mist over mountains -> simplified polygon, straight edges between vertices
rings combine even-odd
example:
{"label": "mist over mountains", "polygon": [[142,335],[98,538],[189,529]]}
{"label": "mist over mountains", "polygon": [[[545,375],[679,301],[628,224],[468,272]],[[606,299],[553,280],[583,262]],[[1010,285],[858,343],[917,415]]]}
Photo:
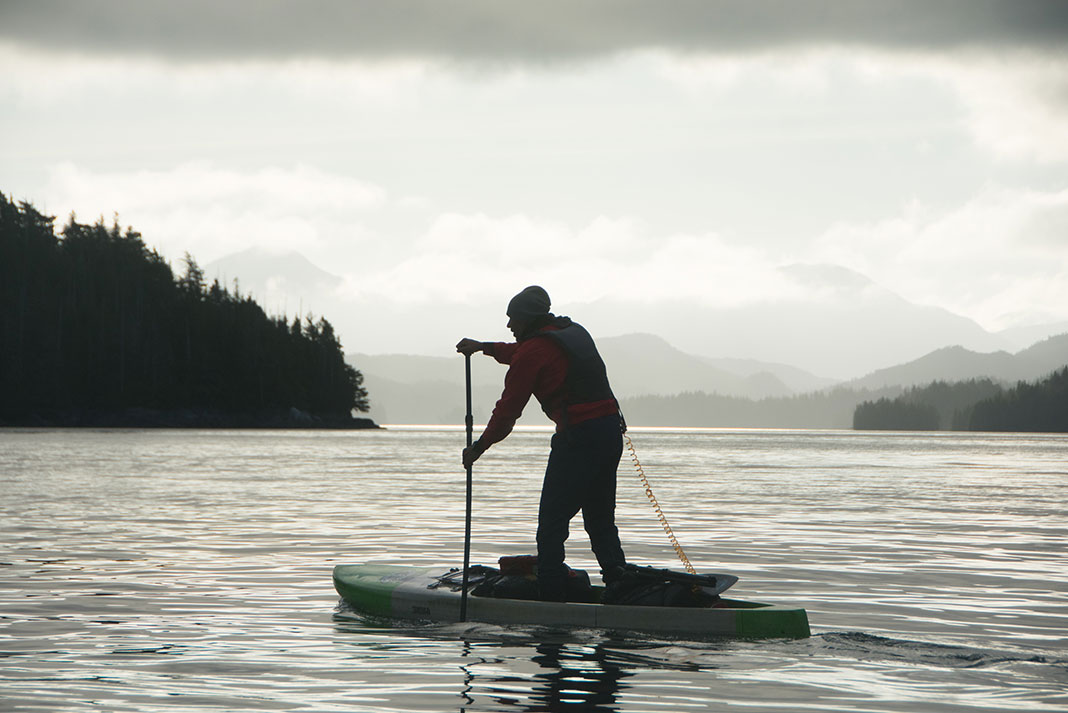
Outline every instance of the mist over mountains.
{"label": "mist over mountains", "polygon": [[1043,340],[1015,353],[1000,351],[988,353],[973,352],[958,345],[942,348],[910,362],[893,367],[878,370],[864,377],[846,383],[849,387],[877,389],[888,386],[917,386],[936,381],[958,381],[981,378],[988,378],[1008,384],[1039,379],[1068,364],[1068,333]]}
{"label": "mist over mountains", "polygon": [[[255,248],[251,248],[240,252],[231,254],[210,263],[204,267],[208,279],[218,279],[223,286],[233,287],[235,282],[242,291],[253,293],[258,302],[269,312],[273,311],[294,314],[304,311],[303,299],[307,299],[309,308],[316,304],[327,304],[343,283],[343,279],[320,268],[298,252],[274,253]],[[328,318],[333,321],[332,313]]]}
{"label": "mist over mountains", "polygon": [[[716,360],[685,354],[658,337],[644,333],[600,339],[598,346],[608,368],[614,391],[619,399],[658,394],[666,395],[699,391],[743,398],[781,397],[818,389],[834,383],[787,365],[729,359]],[[450,357],[350,354],[347,359],[363,373],[365,386],[371,395],[371,416],[379,423],[462,423],[465,413],[463,360],[460,356]],[[475,355],[472,364],[472,384],[476,420],[487,418],[501,391],[506,367],[483,355]],[[533,402],[527,409],[522,424],[547,423]]]}
{"label": "mist over mountains", "polygon": [[[1068,331],[1068,324],[1022,325],[991,333],[974,321],[941,308],[914,304],[853,271],[836,265],[786,265],[780,270],[796,289],[796,297],[754,304],[716,305],[669,299],[653,303],[608,298],[588,303],[567,302],[562,294],[555,294],[553,312],[571,315],[599,338],[639,333],[656,335],[683,353],[716,359],[743,359],[791,366],[829,380],[851,379],[918,358],[942,347],[957,345],[977,352],[1018,351],[1046,337]],[[360,292],[359,286],[315,265],[297,252],[279,254],[253,248],[204,265],[206,276],[228,284],[238,278],[242,291],[252,294],[270,313],[311,313],[328,316],[349,352],[448,356],[460,336],[508,340],[503,298],[500,305],[473,304],[442,299],[418,301],[404,294],[390,300]]]}
{"label": "mist over mountains", "polygon": [[[554,313],[570,315],[585,325],[597,339],[618,397],[631,402],[628,413],[672,414],[695,425],[716,425],[746,412],[745,425],[783,425],[784,414],[796,412],[791,424],[811,411],[811,425],[849,426],[852,404],[874,396],[893,395],[912,385],[985,377],[1007,383],[1041,377],[1068,362],[1068,336],[1046,339],[1057,331],[1068,332],[1068,325],[1020,326],[995,333],[945,309],[914,304],[849,269],[828,265],[793,265],[782,269],[802,289],[795,300],[716,307],[679,300],[652,304],[609,299],[583,304],[554,303]],[[271,312],[309,312],[326,316],[335,325],[352,363],[363,373],[372,404],[371,417],[380,423],[462,423],[464,407],[462,358],[450,355],[459,337],[508,341],[503,304],[491,306],[454,303],[386,302],[359,295],[343,279],[316,266],[297,253],[278,255],[251,249],[205,265],[206,277],[238,282]],[[475,420],[484,422],[499,395],[505,368],[479,354],[473,368]],[[524,417],[524,423],[547,423],[534,404]],[[815,404],[800,401],[817,393],[827,412],[817,417]],[[689,393],[686,408],[678,398],[671,406],[654,401]],[[746,400],[764,405],[750,408]]]}
{"label": "mist over mountains", "polygon": [[[1006,385],[1039,379],[1068,363],[1068,334],[1052,337],[1015,354],[1006,352],[978,353],[957,346],[940,349],[911,362],[875,372],[853,381],[834,383],[789,366],[745,360],[714,360],[688,355],[652,335],[637,334],[601,339],[600,348],[615,390],[631,425],[850,428],[854,407],[864,400],[896,396],[909,387],[986,377]],[[462,423],[465,409],[462,358],[351,354],[348,361],[362,371],[371,399],[371,416],[380,423]],[[505,367],[482,355],[473,356],[472,377],[475,420],[484,423],[501,391]],[[541,425],[548,422],[532,401],[520,423]]]}
{"label": "mist over mountains", "polygon": [[689,391],[701,391],[748,398],[762,398],[788,395],[815,390],[834,384],[836,380],[819,377],[790,365],[747,359],[722,358],[716,359],[692,355],[677,349],[659,336],[648,334],[631,334],[598,339],[598,348],[604,360],[613,365],[611,376],[614,390],[619,398],[651,394],[674,394]]}
{"label": "mist over mountains", "polygon": [[575,309],[587,325],[596,325],[599,334],[617,334],[635,330],[626,325],[655,325],[641,330],[655,333],[679,349],[692,354],[741,358],[790,364],[814,374],[839,380],[859,377],[874,370],[910,360],[947,345],[959,345],[979,352],[1020,348],[1006,336],[989,332],[972,320],[940,308],[913,304],[852,270],[830,265],[792,265],[781,269],[798,287],[800,297],[760,303],[718,307],[679,301],[650,304],[628,304],[612,300],[600,301]]}

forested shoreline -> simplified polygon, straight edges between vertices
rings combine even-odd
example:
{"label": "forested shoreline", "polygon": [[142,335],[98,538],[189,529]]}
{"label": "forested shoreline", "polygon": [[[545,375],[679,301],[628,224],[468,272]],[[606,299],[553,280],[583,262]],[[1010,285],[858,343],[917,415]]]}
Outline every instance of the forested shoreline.
{"label": "forested shoreline", "polygon": [[184,274],[177,277],[166,260],[145,245],[139,232],[114,225],[78,223],[73,216],[57,235],[53,217],[42,214],[29,203],[15,202],[0,194],[0,425],[259,427],[374,427],[370,419],[354,418],[352,413],[368,411],[368,398],[360,372],[345,362],[342,347],[327,319],[271,317],[251,298],[214,281],[209,285],[192,255],[185,255]]}
{"label": "forested shoreline", "polygon": [[637,426],[751,428],[850,428],[850,416],[858,403],[872,397],[898,393],[899,389],[859,390],[840,387],[832,389],[785,397],[768,397],[756,400],[742,397],[696,391],[670,395],[648,395],[621,399],[621,408],[629,424]]}
{"label": "forested shoreline", "polygon": [[935,382],[925,387],[912,388],[893,399],[884,398],[859,404],[854,413],[853,428],[859,430],[946,430],[971,431],[1068,432],[1068,366],[1035,383],[1021,382],[1008,389],[988,379],[963,381],[955,383]]}
{"label": "forested shoreline", "polygon": [[678,427],[805,428],[852,428],[856,430],[891,430],[914,431],[935,430],[980,431],[1068,432],[1068,366],[1035,383],[1021,382],[1011,389],[990,379],[975,379],[958,382],[935,381],[927,386],[904,389],[894,387],[872,390],[841,387],[789,397],[771,397],[757,400],[700,392],[688,392],[669,396],[655,395],[623,398],[620,405],[630,425]]}

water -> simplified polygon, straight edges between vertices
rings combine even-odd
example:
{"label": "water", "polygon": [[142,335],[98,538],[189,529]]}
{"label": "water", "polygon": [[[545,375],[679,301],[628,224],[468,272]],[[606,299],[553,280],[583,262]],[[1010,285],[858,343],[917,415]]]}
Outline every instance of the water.
{"label": "water", "polygon": [[[867,434],[837,431],[640,431],[631,435],[657,496],[696,569],[739,574],[735,597],[806,606],[814,637],[798,641],[698,641],[606,632],[496,626],[415,624],[366,619],[338,604],[329,573],[337,563],[457,564],[462,557],[464,473],[459,466],[460,430],[395,429],[379,432],[2,430],[0,443],[0,711],[508,711],[541,710],[664,711],[743,709],[750,711],[1068,711],[1068,570],[1064,544],[1068,529],[1068,438],[1059,435]],[[547,431],[516,432],[477,463],[473,561],[492,564],[500,554],[530,554]],[[679,566],[625,456],[620,472],[619,525],[630,560],[660,566]],[[570,564],[597,570],[577,519],[568,548]]]}

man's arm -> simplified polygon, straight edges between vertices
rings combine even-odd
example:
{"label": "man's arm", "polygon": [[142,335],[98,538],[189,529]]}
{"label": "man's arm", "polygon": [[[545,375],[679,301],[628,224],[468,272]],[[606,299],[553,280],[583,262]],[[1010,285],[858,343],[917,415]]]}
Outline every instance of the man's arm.
{"label": "man's arm", "polygon": [[463,338],[456,346],[457,352],[468,355],[480,352],[495,359],[500,363],[506,365],[511,364],[513,356],[519,347],[519,343],[491,342],[482,342],[468,338]]}
{"label": "man's arm", "polygon": [[[511,363],[505,378],[504,390],[494,409],[483,433],[472,445],[463,451],[463,463],[465,467],[475,462],[491,445],[504,439],[512,430],[516,421],[521,415],[533,392],[534,384],[541,367],[536,348],[531,354],[529,348],[521,359],[511,360],[514,351],[505,349],[509,358],[509,362],[502,362],[500,355],[492,354],[503,363]],[[514,344],[489,343],[485,347],[518,347]]]}

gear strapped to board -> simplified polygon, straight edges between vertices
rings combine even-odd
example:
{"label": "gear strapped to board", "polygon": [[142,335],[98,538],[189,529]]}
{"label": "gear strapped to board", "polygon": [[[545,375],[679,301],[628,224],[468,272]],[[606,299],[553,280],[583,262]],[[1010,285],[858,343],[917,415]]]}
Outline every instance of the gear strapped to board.
{"label": "gear strapped to board", "polygon": [[638,476],[645,490],[647,496],[672,546],[688,573],[697,574],[675,536],[658,502],[644,473],[629,435],[623,430],[623,436],[625,440]]}

